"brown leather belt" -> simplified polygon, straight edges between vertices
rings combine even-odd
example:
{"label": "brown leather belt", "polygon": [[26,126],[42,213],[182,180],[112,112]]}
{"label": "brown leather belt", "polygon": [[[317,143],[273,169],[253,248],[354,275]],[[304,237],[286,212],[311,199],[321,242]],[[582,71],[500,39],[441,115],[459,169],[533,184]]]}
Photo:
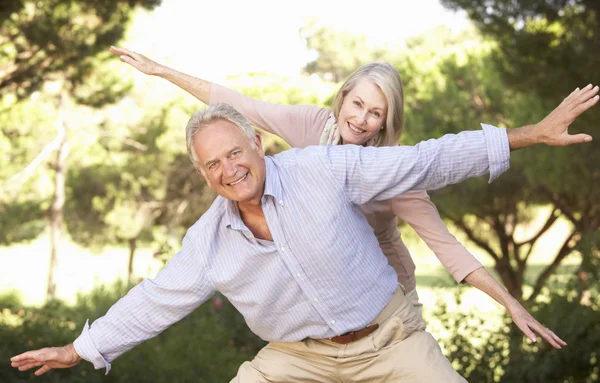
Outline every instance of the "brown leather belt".
{"label": "brown leather belt", "polygon": [[332,342],[340,344],[347,344],[356,341],[365,337],[371,334],[378,329],[379,325],[377,324],[373,324],[360,330],[354,331],[349,332],[342,335],[330,338]]}

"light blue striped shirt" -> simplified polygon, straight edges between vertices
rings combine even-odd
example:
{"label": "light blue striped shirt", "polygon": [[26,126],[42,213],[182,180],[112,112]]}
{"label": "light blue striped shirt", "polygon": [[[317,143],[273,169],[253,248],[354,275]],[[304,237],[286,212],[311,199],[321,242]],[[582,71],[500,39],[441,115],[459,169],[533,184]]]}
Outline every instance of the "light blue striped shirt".
{"label": "light blue striped shirt", "polygon": [[74,344],[79,355],[99,368],[106,367],[108,373],[111,361],[134,346],[158,334],[188,314],[219,290],[242,313],[251,331],[267,341],[292,342],[308,338],[328,338],[364,327],[378,315],[398,287],[397,278],[382,252],[371,228],[358,206],[372,200],[385,200],[412,189],[435,189],[490,172],[490,181],[508,169],[510,154],[506,130],[484,125],[484,130],[465,132],[423,142],[414,147],[402,146],[378,148],[349,145],[312,147],[290,150],[266,159],[266,177],[262,208],[274,241],[256,239],[242,221],[236,203],[218,196],[207,212],[188,230],[181,249],[153,279],[147,279],[134,288],[91,326],[86,325]]}

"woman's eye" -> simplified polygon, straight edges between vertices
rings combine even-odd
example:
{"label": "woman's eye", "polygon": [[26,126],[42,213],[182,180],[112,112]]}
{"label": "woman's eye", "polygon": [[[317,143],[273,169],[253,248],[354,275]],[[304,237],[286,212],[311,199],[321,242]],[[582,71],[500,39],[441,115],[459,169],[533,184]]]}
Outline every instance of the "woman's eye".
{"label": "woman's eye", "polygon": [[380,113],[375,111],[376,112],[372,112],[372,113],[376,118],[380,118],[381,116],[381,114]]}
{"label": "woman's eye", "polygon": [[360,107],[361,106],[360,102],[356,101],[353,101],[353,104],[358,107]]}

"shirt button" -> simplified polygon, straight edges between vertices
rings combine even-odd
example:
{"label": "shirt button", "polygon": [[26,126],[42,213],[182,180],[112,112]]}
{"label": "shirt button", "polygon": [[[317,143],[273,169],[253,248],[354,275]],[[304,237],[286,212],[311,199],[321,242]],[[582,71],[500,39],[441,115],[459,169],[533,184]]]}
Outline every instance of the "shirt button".
{"label": "shirt button", "polygon": [[300,278],[301,278],[301,273],[297,273],[297,277]]}
{"label": "shirt button", "polygon": [[282,200],[281,199],[279,202],[280,206],[282,206],[283,208],[284,204]]}
{"label": "shirt button", "polygon": [[284,252],[285,252],[285,247],[281,247],[281,251]]}
{"label": "shirt button", "polygon": [[318,298],[316,296],[314,299],[314,302],[318,302]]}
{"label": "shirt button", "polygon": [[332,320],[331,323],[334,324],[337,322],[334,320]]}

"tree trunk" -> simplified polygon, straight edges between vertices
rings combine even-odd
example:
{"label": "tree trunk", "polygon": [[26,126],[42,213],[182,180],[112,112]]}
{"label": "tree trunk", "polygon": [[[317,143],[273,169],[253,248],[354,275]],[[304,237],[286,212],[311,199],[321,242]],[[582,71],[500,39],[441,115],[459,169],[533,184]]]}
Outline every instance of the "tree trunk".
{"label": "tree trunk", "polygon": [[134,277],[133,271],[134,257],[137,246],[137,242],[136,238],[132,238],[128,240],[129,246],[129,252],[128,273],[128,281],[131,285],[135,283],[133,279]]}
{"label": "tree trunk", "polygon": [[54,182],[54,193],[50,210],[50,259],[48,272],[47,293],[47,299],[55,298],[56,291],[55,270],[58,263],[58,248],[60,243],[61,231],[63,219],[63,210],[65,199],[65,184],[67,165],[67,160],[69,149],[67,137],[67,127],[64,122],[62,110],[65,106],[66,95],[62,94],[58,106],[58,113],[56,121],[58,144],[56,155],[56,159],[53,168],[55,173]]}

